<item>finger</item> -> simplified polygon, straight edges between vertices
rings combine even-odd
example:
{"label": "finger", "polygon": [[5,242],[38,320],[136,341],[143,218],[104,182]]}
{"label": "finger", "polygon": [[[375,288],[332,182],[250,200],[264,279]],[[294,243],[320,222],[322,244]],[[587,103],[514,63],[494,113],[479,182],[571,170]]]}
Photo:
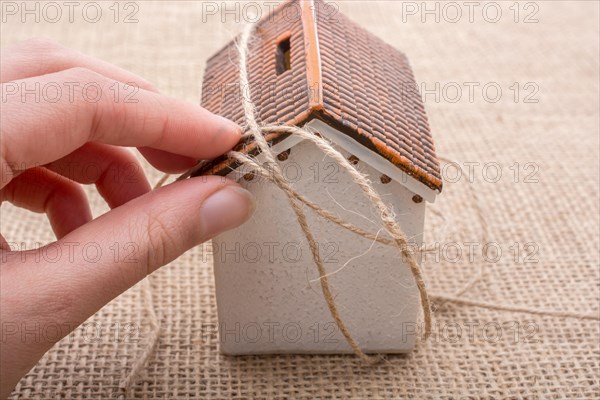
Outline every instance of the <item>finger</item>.
{"label": "finger", "polygon": [[0,251],[10,251],[11,249],[10,245],[8,243],[4,237],[4,236],[0,234]]}
{"label": "finger", "polygon": [[86,195],[81,186],[53,172],[41,167],[36,167],[23,172],[0,191],[0,201],[8,201],[15,205],[35,212],[46,213],[56,237],[60,238],[84,224],[92,220],[92,216]]}
{"label": "finger", "polygon": [[[89,70],[77,68],[36,78],[2,84],[3,88],[3,113],[0,123],[2,138],[1,156],[3,185],[10,180],[18,170],[29,167],[35,163],[45,164],[67,155],[87,142],[93,141],[122,146],[151,147],[198,159],[208,159],[216,157],[233,147],[241,137],[241,130],[237,125],[194,104],[174,99],[147,91],[117,86],[121,91],[117,102],[114,98],[115,82]],[[78,84],[72,93],[60,95],[55,102],[27,100],[27,96],[7,95],[7,91],[25,86],[46,88],[51,85],[66,86],[65,82]],[[90,95],[96,102],[90,101]],[[93,87],[91,95],[89,87]]]}
{"label": "finger", "polygon": [[141,88],[151,91],[156,91],[154,86],[141,77],[107,62],[84,54],[64,46],[45,38],[33,38],[2,50],[2,57],[0,61],[0,82],[5,82],[24,79],[54,73],[76,67],[86,68],[100,74],[123,83],[134,82]]}
{"label": "finger", "polygon": [[132,153],[126,149],[98,143],[88,143],[64,157],[45,166],[48,169],[81,184],[95,184],[99,193],[111,208],[117,207],[150,191],[151,187],[140,164]]}
{"label": "finger", "polygon": [[[76,67],[86,68],[112,79],[125,83],[135,83],[141,88],[151,91],[157,92],[156,88],[142,77],[112,64],[69,48],[46,38],[33,38],[9,47],[3,50],[3,56],[0,61],[2,65],[0,69],[0,82],[4,82],[38,76],[57,72]],[[165,172],[172,173],[182,172],[192,167],[197,163],[196,159],[162,151],[150,148],[141,148],[140,151],[153,166]]]}
{"label": "finger", "polygon": [[156,168],[167,173],[176,173],[183,172],[191,168],[198,163],[197,159],[167,152],[165,151],[147,147],[143,147],[138,149],[143,156]]}
{"label": "finger", "polygon": [[[78,324],[82,322],[109,301],[161,266],[173,260],[187,250],[226,230],[234,228],[244,222],[253,211],[253,201],[250,194],[232,182],[216,177],[199,177],[175,183],[149,193],[113,210],[72,232],[54,245],[63,248],[64,262],[53,262],[42,266],[29,264],[36,274],[29,273],[26,268],[19,268],[28,278],[32,287],[44,283],[41,303],[46,298],[66,314],[60,316],[63,320]],[[42,306],[41,314],[47,312]],[[71,260],[65,259],[68,253]],[[63,306],[64,298],[68,302]]]}

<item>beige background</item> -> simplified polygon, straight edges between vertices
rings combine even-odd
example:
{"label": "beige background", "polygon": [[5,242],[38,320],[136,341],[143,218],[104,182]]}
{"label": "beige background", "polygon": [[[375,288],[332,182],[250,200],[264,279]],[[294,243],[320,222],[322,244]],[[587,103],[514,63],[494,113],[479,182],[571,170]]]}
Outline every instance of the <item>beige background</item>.
{"label": "beige background", "polygon": [[[428,214],[425,240],[430,243],[459,242],[463,251],[461,262],[428,259],[424,266],[432,292],[450,292],[464,284],[482,263],[489,268],[486,278],[467,294],[467,298],[532,307],[596,314],[600,313],[599,232],[599,11],[597,2],[536,2],[538,23],[515,23],[510,1],[502,3],[503,15],[499,23],[487,23],[477,7],[471,24],[465,14],[459,23],[435,22],[433,15],[423,24],[419,15],[403,18],[401,2],[338,1],[341,11],[409,55],[417,79],[429,89],[456,81],[463,89],[463,100],[451,103],[454,92],[449,87],[446,98],[426,97],[426,105],[439,154],[461,163],[477,162],[474,185],[489,228],[489,240],[501,246],[503,253],[498,263],[483,263],[480,247],[470,263],[465,242],[481,241],[482,230],[467,181],[448,182],[433,208],[444,217]],[[153,283],[156,306],[163,328],[157,350],[129,393],[123,394],[117,385],[146,343],[147,324],[138,286],[116,299],[91,319],[88,335],[81,329],[55,347],[18,385],[14,398],[259,398],[599,398],[600,336],[598,321],[493,311],[475,307],[446,304],[435,312],[438,334],[408,355],[389,357],[388,362],[370,369],[351,356],[284,356],[232,358],[219,355],[216,337],[203,337],[201,329],[217,322],[210,259],[197,247],[157,273]],[[87,23],[76,13],[74,23],[22,22],[10,17],[1,27],[1,47],[35,36],[47,36],[59,42],[127,68],[151,80],[163,93],[198,102],[205,60],[240,30],[230,15],[224,24],[217,15],[202,21],[202,5],[189,1],[178,2],[138,1],[137,24],[114,23],[106,2],[102,6],[107,15],[98,23]],[[54,239],[45,218],[2,204],[2,232],[9,241],[48,242]],[[484,100],[480,86],[495,81],[504,91],[496,104]],[[500,166],[503,176],[496,184],[483,179],[483,164],[490,161]],[[523,245],[532,242],[539,247],[533,263],[523,263]],[[537,103],[524,103],[528,81],[538,86]],[[92,189],[88,193],[96,215],[107,209]],[[116,334],[116,327],[127,328],[128,324],[141,327],[139,335]],[[465,82],[480,83],[470,103]],[[531,171],[530,162],[538,169],[534,182],[523,182]],[[463,333],[454,341],[447,333],[459,326]],[[522,91],[517,102],[510,88],[516,82]],[[516,242],[521,249],[519,263],[510,248]],[[521,7],[521,19],[534,9]],[[510,166],[519,163],[517,180]],[[159,174],[147,168],[152,180]]]}

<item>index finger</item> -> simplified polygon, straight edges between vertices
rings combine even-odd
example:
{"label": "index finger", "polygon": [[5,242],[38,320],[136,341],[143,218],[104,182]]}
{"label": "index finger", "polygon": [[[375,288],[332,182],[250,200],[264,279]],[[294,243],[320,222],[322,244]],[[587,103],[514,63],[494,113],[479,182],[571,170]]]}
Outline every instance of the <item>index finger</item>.
{"label": "index finger", "polygon": [[2,56],[0,60],[0,82],[5,82],[44,75],[78,67],[87,68],[108,77],[124,82],[135,82],[140,87],[150,91],[157,91],[152,84],[141,77],[117,66],[66,47],[45,38],[33,38],[2,49]]}
{"label": "index finger", "polygon": [[45,164],[67,155],[87,142],[97,142],[123,146],[149,147],[199,159],[211,159],[231,149],[240,140],[241,128],[232,122],[211,113],[198,105],[130,86],[85,69],[77,68],[33,78],[2,83],[2,117],[0,121],[0,161],[2,165],[1,188],[19,171],[35,165]]}

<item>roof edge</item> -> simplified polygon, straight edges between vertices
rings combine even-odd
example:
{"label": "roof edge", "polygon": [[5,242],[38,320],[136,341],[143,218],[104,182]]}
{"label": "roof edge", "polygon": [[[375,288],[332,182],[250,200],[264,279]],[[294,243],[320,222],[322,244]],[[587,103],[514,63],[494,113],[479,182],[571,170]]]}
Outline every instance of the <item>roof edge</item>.
{"label": "roof edge", "polygon": [[319,42],[315,12],[316,12],[316,5],[314,0],[300,1],[302,16],[304,43],[306,58],[306,70],[307,84],[309,91],[309,108],[323,106],[324,102],[323,96],[322,69]]}
{"label": "roof edge", "polygon": [[[415,166],[410,160],[389,149],[390,148],[378,139],[371,137],[362,133],[360,129],[343,123],[323,107],[313,109],[311,116],[321,120],[345,134],[353,139],[358,143],[379,154],[408,175],[412,177],[431,189],[436,190],[441,193],[443,186],[443,181],[436,178],[419,167]],[[311,117],[305,123],[312,119]]]}
{"label": "roof edge", "polygon": [[[380,155],[408,175],[431,189],[441,193],[443,186],[443,181],[434,177],[415,165],[406,158],[389,149],[385,144],[376,139],[368,137],[350,126],[339,121],[324,108],[322,104],[315,104],[292,120],[285,124],[289,126],[302,126],[314,119],[319,119],[353,139],[360,144]],[[238,167],[239,163],[229,160],[225,155],[208,162],[192,176],[209,175],[216,175],[225,176]],[[240,143],[234,147],[234,150],[245,154],[254,155],[258,154],[259,150],[255,143],[250,139]],[[289,133],[268,133],[265,137],[270,146],[278,143],[287,138]]]}

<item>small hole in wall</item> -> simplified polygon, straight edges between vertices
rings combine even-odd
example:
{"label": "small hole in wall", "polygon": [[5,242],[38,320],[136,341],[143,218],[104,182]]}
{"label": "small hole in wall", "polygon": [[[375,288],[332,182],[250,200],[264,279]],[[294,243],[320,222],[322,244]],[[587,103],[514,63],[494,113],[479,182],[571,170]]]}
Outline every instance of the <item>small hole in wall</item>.
{"label": "small hole in wall", "polygon": [[276,56],[276,69],[277,75],[280,75],[287,71],[291,69],[291,46],[290,37],[287,37],[278,43],[277,47]]}
{"label": "small hole in wall", "polygon": [[413,201],[413,202],[417,203],[417,204],[422,202],[423,200],[423,198],[419,195],[414,195],[412,199]]}
{"label": "small hole in wall", "polygon": [[279,161],[283,161],[287,160],[291,152],[291,149],[289,149],[285,151],[281,153],[280,152],[277,156],[277,158]]}
{"label": "small hole in wall", "polygon": [[349,162],[353,165],[357,165],[360,160],[359,159],[359,158],[353,155],[351,155],[348,159]]}
{"label": "small hole in wall", "polygon": [[387,183],[391,182],[391,178],[390,177],[386,175],[382,175],[380,179],[381,183],[385,184],[389,184]]}
{"label": "small hole in wall", "polygon": [[255,173],[253,170],[252,172],[246,173],[243,177],[244,180],[247,181],[252,181],[255,177]]}

